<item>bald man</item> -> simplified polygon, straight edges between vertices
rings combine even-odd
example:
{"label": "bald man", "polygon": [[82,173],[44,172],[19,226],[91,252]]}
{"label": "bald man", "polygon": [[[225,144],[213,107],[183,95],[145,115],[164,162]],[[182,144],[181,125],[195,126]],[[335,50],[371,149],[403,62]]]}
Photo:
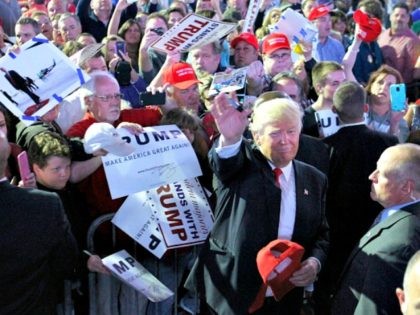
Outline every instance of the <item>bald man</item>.
{"label": "bald man", "polygon": [[404,276],[403,289],[397,288],[396,292],[400,305],[401,311],[403,315],[414,315],[420,313],[420,249],[410,260],[407,266]]}

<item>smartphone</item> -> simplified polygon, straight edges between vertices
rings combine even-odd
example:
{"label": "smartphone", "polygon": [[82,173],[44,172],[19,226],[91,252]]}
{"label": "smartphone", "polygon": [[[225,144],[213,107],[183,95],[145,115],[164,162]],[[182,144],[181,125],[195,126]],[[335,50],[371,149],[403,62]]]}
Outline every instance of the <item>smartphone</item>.
{"label": "smartphone", "polygon": [[30,166],[29,163],[28,156],[26,151],[22,151],[17,157],[20,176],[22,180],[28,178],[31,172]]}
{"label": "smartphone", "polygon": [[123,58],[123,56],[126,52],[126,47],[125,42],[119,41],[117,41],[116,44],[116,50],[117,54],[121,57],[119,58]]}
{"label": "smartphone", "polygon": [[150,92],[141,92],[139,98],[140,96],[140,103],[142,106],[151,105],[164,105],[166,102],[166,93],[164,92],[158,92],[154,94],[153,94]]}
{"label": "smartphone", "polygon": [[406,108],[406,89],[405,84],[401,83],[403,84],[393,84],[390,86],[390,90],[391,110],[394,111],[404,111]]}

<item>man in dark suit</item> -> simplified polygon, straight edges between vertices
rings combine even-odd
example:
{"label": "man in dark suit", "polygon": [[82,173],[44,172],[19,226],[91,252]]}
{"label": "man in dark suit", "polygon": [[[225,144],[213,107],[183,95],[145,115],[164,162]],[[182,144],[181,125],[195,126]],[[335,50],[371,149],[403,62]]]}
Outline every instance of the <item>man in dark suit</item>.
{"label": "man in dark suit", "polygon": [[0,138],[0,279],[0,314],[5,315],[25,314],[32,315],[51,315],[56,314],[56,294],[62,287],[65,276],[72,274],[78,255],[77,246],[61,203],[57,195],[32,189],[18,188],[9,184],[4,175],[5,167],[10,150],[6,137],[1,133]]}
{"label": "man in dark suit", "polygon": [[371,228],[360,240],[358,245],[351,254],[345,266],[339,281],[338,289],[334,297],[332,307],[332,314],[336,315],[359,314],[400,314],[399,305],[395,296],[395,289],[402,286],[404,271],[411,256],[420,249],[420,146],[413,144],[403,144],[388,148],[383,153],[377,163],[377,168],[369,177],[372,182],[371,191],[371,198],[379,203],[385,208],[376,218]]}
{"label": "man in dark suit", "polygon": [[[274,99],[260,104],[254,108],[251,129],[255,143],[243,139],[242,135],[248,124],[249,110],[239,112],[231,106],[226,95],[221,94],[216,97],[212,112],[221,135],[210,152],[211,165],[217,178],[217,201],[214,226],[208,240],[205,244],[186,284],[187,288],[192,289],[196,286],[212,314],[248,314],[262,285],[262,280],[257,269],[256,258],[258,251],[271,241],[277,239],[288,239],[298,243],[305,248],[305,255],[300,269],[295,272],[290,280],[296,287],[278,303],[268,291],[264,293],[266,297],[261,307],[254,314],[299,314],[303,298],[303,288],[312,285],[325,259],[328,246],[328,229],[324,213],[324,203],[327,184],[326,177],[316,169],[304,163],[294,160],[298,149],[302,113],[297,104],[288,99]],[[280,169],[282,173],[277,179],[272,172]]]}
{"label": "man in dark suit", "polygon": [[[372,224],[374,219],[381,210],[381,205],[370,199],[370,183],[368,176],[375,170],[377,161],[385,149],[398,143],[398,138],[387,134],[371,130],[365,125],[363,112],[367,111],[366,96],[364,89],[358,84],[354,82],[345,82],[338,87],[333,97],[333,109],[338,115],[340,122],[340,127],[339,131],[323,140],[329,148],[330,163],[328,178],[328,187],[326,207],[326,214],[330,230],[330,251],[325,266],[322,270],[315,295],[321,308],[323,303],[321,297],[328,304],[331,292],[349,255],[359,240]],[[330,306],[326,305],[324,310],[318,311],[325,315]]]}

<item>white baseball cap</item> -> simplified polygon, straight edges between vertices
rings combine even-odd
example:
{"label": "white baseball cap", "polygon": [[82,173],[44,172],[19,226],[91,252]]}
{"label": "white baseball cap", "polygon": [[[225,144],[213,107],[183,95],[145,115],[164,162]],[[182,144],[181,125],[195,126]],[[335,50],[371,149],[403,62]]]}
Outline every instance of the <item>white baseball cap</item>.
{"label": "white baseball cap", "polygon": [[102,149],[112,154],[119,156],[126,156],[134,152],[135,148],[130,144],[123,140],[117,128],[108,123],[102,123],[95,123],[90,126],[87,130],[85,134],[84,142],[84,146],[85,152],[90,154],[98,150]]}

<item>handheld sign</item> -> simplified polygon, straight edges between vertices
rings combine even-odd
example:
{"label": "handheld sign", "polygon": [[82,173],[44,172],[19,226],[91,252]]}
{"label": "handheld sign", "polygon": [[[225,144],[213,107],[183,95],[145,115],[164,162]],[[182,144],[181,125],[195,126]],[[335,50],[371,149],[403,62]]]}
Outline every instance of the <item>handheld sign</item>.
{"label": "handheld sign", "polygon": [[253,25],[255,24],[256,17],[257,17],[260,6],[262,2],[262,0],[251,0],[249,3],[247,12],[244,24],[242,28],[243,32],[247,32],[254,33]]}
{"label": "handheld sign", "polygon": [[281,15],[280,19],[276,24],[269,26],[270,33],[281,32],[287,36],[293,48],[301,42],[311,42],[314,40],[317,33],[317,30],[312,23],[307,20],[303,15],[288,7]]}
{"label": "handheld sign", "polygon": [[160,302],[165,300],[174,294],[171,290],[170,290],[145,268],[124,250],[120,251],[102,259],[103,264],[112,272],[112,274],[122,281],[147,297],[151,302]]}
{"label": "handheld sign", "polygon": [[149,189],[177,181],[199,176],[202,174],[198,160],[192,147],[189,141],[186,137],[176,125],[168,125],[164,126],[146,127],[143,132],[138,135],[133,135],[123,128],[118,131],[122,138],[136,148],[132,154],[122,157],[108,153],[102,160],[111,196],[113,199]]}
{"label": "handheld sign", "polygon": [[205,195],[197,179],[194,178],[161,186],[157,188],[131,195],[128,197],[113,218],[112,223],[122,230],[140,244],[157,257],[161,258],[168,249],[191,246],[202,243],[205,241],[213,225],[214,218],[212,212]]}
{"label": "handheld sign", "polygon": [[192,13],[185,17],[176,25],[171,28],[166,32],[155,42],[150,46],[154,49],[165,53],[176,52],[186,52],[196,47],[203,46],[212,42],[216,41],[230,33],[236,26],[235,24],[215,21]]}
{"label": "handheld sign", "polygon": [[89,80],[89,76],[71,62],[68,57],[53,44],[49,42],[47,38],[40,34],[21,45],[19,54],[11,52],[0,58],[0,102],[4,104],[14,115],[27,125],[32,124],[62,101],[62,99],[78,88],[84,83]]}
{"label": "handheld sign", "polygon": [[214,74],[212,83],[209,90],[209,96],[216,95],[221,92],[226,93],[242,89],[245,85],[246,75],[248,67],[243,67],[245,68],[235,69],[228,73],[226,72],[219,72]]}
{"label": "handheld sign", "polygon": [[320,137],[324,138],[329,136],[337,132],[339,128],[339,122],[338,115],[333,112],[332,110],[328,109],[324,110],[320,110],[315,112],[316,121],[318,122],[319,131]]}

